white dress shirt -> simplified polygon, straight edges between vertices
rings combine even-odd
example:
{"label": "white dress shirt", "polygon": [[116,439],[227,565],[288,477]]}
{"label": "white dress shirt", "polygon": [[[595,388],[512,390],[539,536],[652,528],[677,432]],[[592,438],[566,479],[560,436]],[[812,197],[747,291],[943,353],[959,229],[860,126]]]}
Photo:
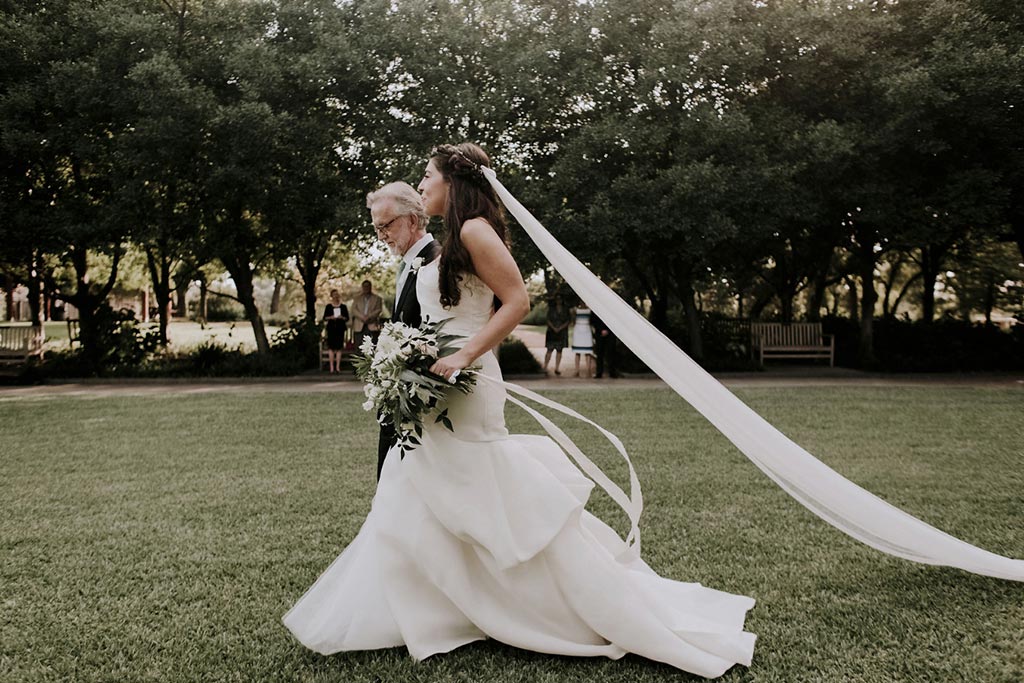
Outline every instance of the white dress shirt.
{"label": "white dress shirt", "polygon": [[411,270],[410,266],[421,250],[433,240],[432,234],[427,233],[410,247],[403,256],[405,266],[396,284],[395,301],[394,308],[397,309],[398,301],[407,279]]}

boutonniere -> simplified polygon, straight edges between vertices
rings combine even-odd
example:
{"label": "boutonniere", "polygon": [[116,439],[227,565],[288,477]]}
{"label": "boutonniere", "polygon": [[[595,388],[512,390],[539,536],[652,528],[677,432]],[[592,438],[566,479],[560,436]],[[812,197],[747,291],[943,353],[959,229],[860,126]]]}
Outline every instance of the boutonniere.
{"label": "boutonniere", "polygon": [[409,266],[411,274],[416,274],[424,262],[424,257],[417,257],[412,260]]}

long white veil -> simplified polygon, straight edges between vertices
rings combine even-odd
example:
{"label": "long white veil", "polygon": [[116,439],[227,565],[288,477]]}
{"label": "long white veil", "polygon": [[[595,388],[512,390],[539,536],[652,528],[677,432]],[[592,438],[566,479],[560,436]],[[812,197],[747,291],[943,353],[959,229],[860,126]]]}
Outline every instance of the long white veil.
{"label": "long white veil", "polygon": [[483,167],[484,174],[505,205],[561,276],[632,352],[726,436],[750,460],[783,489],[819,517],[854,538],[878,550],[919,563],[951,566],[978,574],[1024,582],[1024,561],[1001,556],[957,539],[900,510],[838,474],[780,432],[732,394],[608,287],[555,239],[528,210],[523,207],[498,180],[493,170]]}

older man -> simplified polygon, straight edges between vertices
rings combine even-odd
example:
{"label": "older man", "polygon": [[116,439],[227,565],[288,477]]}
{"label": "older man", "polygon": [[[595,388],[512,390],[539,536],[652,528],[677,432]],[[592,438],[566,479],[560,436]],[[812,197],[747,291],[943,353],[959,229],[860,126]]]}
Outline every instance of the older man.
{"label": "older man", "polygon": [[361,293],[353,299],[351,312],[352,318],[352,327],[356,348],[361,347],[364,336],[369,335],[375,344],[380,332],[380,319],[383,309],[383,302],[381,297],[372,292],[372,284],[370,280],[363,280],[361,287]]}
{"label": "older man", "polygon": [[[367,203],[377,237],[386,243],[393,255],[401,257],[396,285],[392,319],[411,326],[419,326],[421,322],[420,306],[416,296],[416,273],[409,267],[415,259],[422,258],[424,263],[431,262],[440,254],[441,246],[426,230],[428,221],[420,196],[413,187],[404,182],[392,182],[367,195]],[[393,427],[382,425],[379,439],[377,476],[378,482],[385,457],[389,450],[398,440]]]}

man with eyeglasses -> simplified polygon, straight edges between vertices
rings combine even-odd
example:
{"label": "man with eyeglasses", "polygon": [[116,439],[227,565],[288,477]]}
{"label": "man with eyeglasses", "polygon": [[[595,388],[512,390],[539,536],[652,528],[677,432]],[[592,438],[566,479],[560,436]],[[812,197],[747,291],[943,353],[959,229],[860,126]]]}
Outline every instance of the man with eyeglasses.
{"label": "man with eyeglasses", "polygon": [[[440,254],[441,246],[427,231],[428,219],[419,194],[410,184],[400,181],[390,183],[367,195],[367,205],[377,237],[386,244],[393,255],[401,257],[396,283],[392,319],[411,326],[419,326],[421,322],[420,306],[416,296],[416,270],[410,267],[414,260],[422,258],[422,263],[430,263]],[[378,482],[386,454],[390,448],[398,440],[391,426],[382,426],[379,439],[377,476]]]}

